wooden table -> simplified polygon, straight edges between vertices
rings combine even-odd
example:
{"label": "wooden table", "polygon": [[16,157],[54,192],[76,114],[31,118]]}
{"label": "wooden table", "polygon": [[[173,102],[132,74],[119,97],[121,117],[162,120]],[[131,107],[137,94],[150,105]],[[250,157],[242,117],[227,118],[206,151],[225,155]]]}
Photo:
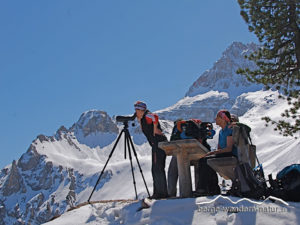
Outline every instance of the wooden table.
{"label": "wooden table", "polygon": [[163,149],[166,153],[166,155],[173,156],[177,156],[177,165],[178,167],[179,181],[180,197],[192,197],[192,187],[190,167],[190,160],[196,160],[200,158],[209,151],[208,149],[195,139],[185,139],[183,140],[179,140],[167,142],[159,142],[159,148]]}

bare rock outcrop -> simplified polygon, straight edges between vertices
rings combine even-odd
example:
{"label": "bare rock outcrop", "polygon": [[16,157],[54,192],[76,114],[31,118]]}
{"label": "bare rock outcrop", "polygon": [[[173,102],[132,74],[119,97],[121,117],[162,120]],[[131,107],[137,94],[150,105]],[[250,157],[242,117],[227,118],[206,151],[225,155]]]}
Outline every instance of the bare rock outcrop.
{"label": "bare rock outcrop", "polygon": [[32,183],[28,183],[31,188],[35,191],[42,190],[48,190],[51,186],[53,182],[52,172],[53,168],[53,163],[51,162],[46,162],[46,163],[41,169],[39,173],[37,174],[36,175],[35,179],[36,181]]}
{"label": "bare rock outcrop", "polygon": [[30,170],[36,167],[40,161],[41,157],[41,156],[37,151],[35,145],[31,144],[29,148],[26,153],[24,153],[18,161],[18,167],[22,169],[22,171],[25,171]]}
{"label": "bare rock outcrop", "polygon": [[262,85],[253,84],[248,81],[246,77],[238,74],[235,72],[240,68],[248,68],[255,69],[256,67],[255,63],[245,58],[245,56],[250,54],[255,51],[260,47],[253,43],[248,44],[244,44],[240,42],[233,42],[223,53],[221,58],[215,62],[212,68],[206,71],[195,81],[186,94],[186,96],[190,96],[190,97],[205,93],[212,90],[221,92],[225,92],[229,93],[230,98],[235,98],[245,92],[261,90],[262,89]]}
{"label": "bare rock outcrop", "polygon": [[14,160],[11,167],[10,172],[3,186],[3,190],[2,188],[3,194],[5,196],[9,196],[20,191],[23,193],[27,192],[26,191],[26,188],[24,184],[24,182],[22,176],[21,176],[15,160]]}

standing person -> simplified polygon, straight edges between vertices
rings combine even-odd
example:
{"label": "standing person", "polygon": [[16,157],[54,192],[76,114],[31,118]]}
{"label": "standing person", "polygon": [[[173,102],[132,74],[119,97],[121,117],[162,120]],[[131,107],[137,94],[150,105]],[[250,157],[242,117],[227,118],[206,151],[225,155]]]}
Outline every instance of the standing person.
{"label": "standing person", "polygon": [[167,190],[167,184],[166,180],[165,167],[166,155],[164,151],[158,147],[158,143],[167,140],[167,139],[163,133],[160,125],[159,120],[157,115],[150,112],[147,108],[147,104],[141,101],[137,101],[134,105],[135,110],[137,119],[140,122],[141,128],[148,141],[152,148],[152,167],[151,172],[152,170],[153,184],[153,195],[150,197],[155,199],[164,198],[168,197]]}

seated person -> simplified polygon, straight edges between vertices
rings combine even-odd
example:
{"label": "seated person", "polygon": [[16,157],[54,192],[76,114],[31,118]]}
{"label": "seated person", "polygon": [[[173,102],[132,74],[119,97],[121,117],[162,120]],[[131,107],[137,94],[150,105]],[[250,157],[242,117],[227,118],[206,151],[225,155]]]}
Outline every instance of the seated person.
{"label": "seated person", "polygon": [[210,152],[203,156],[199,161],[199,174],[200,174],[196,192],[195,196],[220,194],[220,189],[218,183],[218,178],[216,173],[211,167],[207,165],[207,160],[211,158],[220,157],[228,157],[233,156],[237,157],[237,150],[233,143],[233,139],[232,134],[233,130],[231,126],[231,116],[228,110],[220,110],[217,114],[216,119],[216,124],[222,128],[219,134],[218,149],[214,151]]}

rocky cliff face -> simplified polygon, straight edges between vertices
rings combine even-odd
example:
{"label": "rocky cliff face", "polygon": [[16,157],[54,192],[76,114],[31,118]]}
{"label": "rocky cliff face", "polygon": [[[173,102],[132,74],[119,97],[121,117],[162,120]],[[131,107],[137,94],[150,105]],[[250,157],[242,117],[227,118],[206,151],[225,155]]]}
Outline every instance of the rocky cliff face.
{"label": "rocky cliff face", "polygon": [[111,118],[106,112],[97,110],[91,110],[82,114],[79,119],[77,123],[75,123],[71,129],[76,133],[80,131],[83,133],[84,137],[85,137],[94,133],[100,132],[105,133],[117,133],[118,129],[116,125],[112,120]]}
{"label": "rocky cliff face", "polygon": [[[21,163],[13,162],[11,168],[7,168],[1,171],[0,181],[5,180],[3,186],[0,186],[3,197],[0,197],[0,224],[41,224],[62,213],[75,204],[76,200],[77,194],[81,192],[91,184],[94,178],[94,177],[83,176],[80,172],[76,171],[72,168],[68,168],[62,165],[57,166],[47,160],[45,156],[29,154],[27,152],[17,161]],[[102,182],[107,182],[110,178],[111,174],[110,171],[106,171],[103,177],[104,178]],[[20,162],[26,157],[28,162]],[[38,163],[34,163],[37,158],[39,159]],[[29,166],[30,162],[34,162]],[[24,168],[24,163],[27,165]]]}
{"label": "rocky cliff face", "polygon": [[26,193],[26,188],[24,184],[24,181],[20,173],[15,160],[14,160],[11,167],[7,178],[5,182],[4,183],[2,191],[4,197],[5,196],[9,196],[20,191],[22,193]]}
{"label": "rocky cliff face", "polygon": [[236,71],[240,68],[246,68],[255,69],[255,64],[251,61],[245,59],[245,55],[248,55],[259,48],[255,43],[245,44],[238,42],[233,42],[223,53],[221,58],[216,62],[214,64],[212,68],[206,71],[195,81],[186,94],[186,96],[194,96],[205,93],[212,90],[216,91],[229,93],[228,94],[230,98],[234,99],[243,93],[261,90],[262,86],[251,83],[243,76],[236,74]]}

